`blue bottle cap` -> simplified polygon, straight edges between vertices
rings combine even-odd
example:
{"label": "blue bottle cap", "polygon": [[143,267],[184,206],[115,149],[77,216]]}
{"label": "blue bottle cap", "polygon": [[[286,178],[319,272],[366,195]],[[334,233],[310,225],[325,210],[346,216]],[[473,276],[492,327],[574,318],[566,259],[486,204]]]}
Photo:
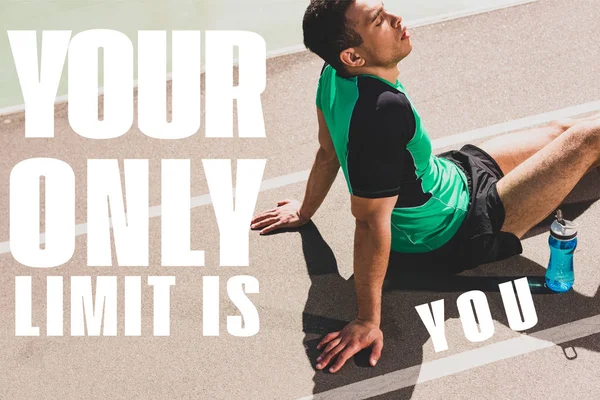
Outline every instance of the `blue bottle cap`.
{"label": "blue bottle cap", "polygon": [[550,230],[551,235],[558,240],[562,240],[564,241],[574,239],[577,235],[577,231],[578,225],[571,221],[565,220],[562,217],[562,210],[557,210],[556,220],[552,224]]}

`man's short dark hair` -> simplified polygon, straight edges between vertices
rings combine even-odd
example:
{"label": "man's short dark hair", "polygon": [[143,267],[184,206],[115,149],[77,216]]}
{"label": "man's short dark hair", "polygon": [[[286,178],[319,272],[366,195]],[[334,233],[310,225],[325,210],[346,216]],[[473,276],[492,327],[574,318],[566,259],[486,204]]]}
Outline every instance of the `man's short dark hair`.
{"label": "man's short dark hair", "polygon": [[351,22],[347,20],[346,13],[349,7],[353,4],[355,0],[311,0],[304,16],[303,22],[304,44],[311,51],[319,56],[336,70],[341,76],[349,76],[344,64],[340,60],[340,53],[347,48],[359,46],[362,44],[362,37],[354,30]]}

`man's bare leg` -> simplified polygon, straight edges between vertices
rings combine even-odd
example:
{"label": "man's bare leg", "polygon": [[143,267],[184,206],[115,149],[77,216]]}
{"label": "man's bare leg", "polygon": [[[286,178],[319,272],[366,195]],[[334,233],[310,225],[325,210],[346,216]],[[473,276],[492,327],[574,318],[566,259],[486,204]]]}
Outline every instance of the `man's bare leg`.
{"label": "man's bare leg", "polygon": [[515,132],[496,137],[477,145],[493,157],[500,167],[505,175],[510,172],[523,162],[556,139],[569,129],[579,123],[592,121],[600,118],[600,113],[595,114],[587,117],[577,118],[567,118],[555,121],[545,126]]}
{"label": "man's bare leg", "polygon": [[522,163],[516,167],[497,183],[497,190],[506,210],[506,216],[502,231],[511,232],[520,238],[533,227],[554,211],[591,167],[600,163],[600,119],[576,124]]}

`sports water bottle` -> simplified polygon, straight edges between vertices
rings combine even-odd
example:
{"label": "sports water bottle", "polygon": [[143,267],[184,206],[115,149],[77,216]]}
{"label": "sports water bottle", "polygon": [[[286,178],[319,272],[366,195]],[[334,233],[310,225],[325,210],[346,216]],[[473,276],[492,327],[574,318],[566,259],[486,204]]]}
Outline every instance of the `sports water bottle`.
{"label": "sports water bottle", "polygon": [[564,220],[562,214],[562,210],[557,210],[556,219],[552,224],[550,230],[549,244],[551,252],[549,263],[545,278],[547,287],[556,292],[566,292],[573,286],[574,280],[573,257],[577,244],[577,225],[570,221]]}

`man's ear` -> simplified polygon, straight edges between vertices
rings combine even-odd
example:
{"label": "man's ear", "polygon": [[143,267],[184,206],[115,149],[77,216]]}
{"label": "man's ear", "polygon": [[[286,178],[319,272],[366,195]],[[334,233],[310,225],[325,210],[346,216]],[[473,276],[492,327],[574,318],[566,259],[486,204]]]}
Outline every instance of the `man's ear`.
{"label": "man's ear", "polygon": [[340,53],[340,59],[343,64],[348,67],[354,67],[354,68],[363,66],[365,64],[365,60],[360,55],[354,48],[350,48],[345,50]]}

